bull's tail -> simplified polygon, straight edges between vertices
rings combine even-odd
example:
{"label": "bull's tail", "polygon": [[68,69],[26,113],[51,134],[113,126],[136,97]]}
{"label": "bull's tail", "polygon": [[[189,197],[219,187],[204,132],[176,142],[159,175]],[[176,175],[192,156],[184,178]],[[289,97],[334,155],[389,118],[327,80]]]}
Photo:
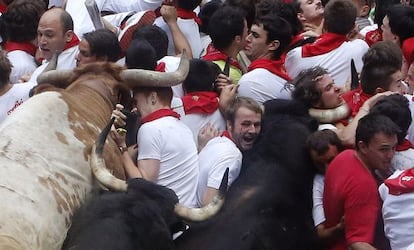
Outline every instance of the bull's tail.
{"label": "bull's tail", "polygon": [[110,131],[115,118],[112,118],[107,125],[103,129],[94,145],[92,146],[92,150],[90,160],[90,166],[93,173],[95,177],[101,184],[110,189],[118,191],[127,191],[127,186],[126,182],[122,180],[115,177],[107,170],[105,162],[103,158],[103,151],[106,139]]}

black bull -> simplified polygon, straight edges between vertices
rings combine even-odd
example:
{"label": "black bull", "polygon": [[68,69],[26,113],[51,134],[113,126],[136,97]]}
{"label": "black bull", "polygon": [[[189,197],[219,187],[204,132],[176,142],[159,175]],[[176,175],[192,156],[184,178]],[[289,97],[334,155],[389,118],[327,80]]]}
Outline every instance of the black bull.
{"label": "black bull", "polygon": [[261,135],[255,147],[243,155],[242,170],[238,178],[229,189],[224,205],[218,215],[206,222],[190,225],[190,229],[176,241],[176,248],[181,249],[221,249],[286,249],[299,250],[316,248],[316,237],[312,217],[312,187],[314,171],[308,154],[305,147],[305,141],[310,133],[317,129],[317,122],[309,117],[307,109],[298,103],[282,100],[275,100],[266,103]]}
{"label": "black bull", "polygon": [[[113,226],[111,232],[104,232],[96,228],[96,233],[90,232],[87,241],[101,241],[99,249],[209,249],[286,249],[299,250],[316,248],[316,237],[312,217],[312,182],[314,173],[305,145],[305,141],[309,134],[317,128],[317,123],[309,117],[306,108],[295,102],[280,100],[274,100],[265,104],[265,114],[262,126],[262,133],[254,148],[244,154],[243,159],[242,171],[227,193],[226,201],[219,214],[207,221],[199,223],[191,223],[188,230],[172,244],[170,233],[178,228],[182,228],[180,221],[175,219],[172,210],[177,198],[163,189],[153,197],[156,202],[142,199],[144,192],[149,194],[156,189],[136,183],[135,187],[142,190],[136,191],[136,198],[132,199],[116,198],[116,203],[125,203],[129,206],[138,206],[143,215],[130,215],[127,210],[119,213],[118,217],[107,222]],[[119,242],[126,238],[142,238],[141,247],[130,248]],[[134,224],[132,231],[125,232],[122,223]],[[153,230],[152,236],[142,239],[143,231],[146,235]],[[111,207],[117,206],[112,202],[108,202],[106,206]],[[105,210],[99,209],[100,213]]]}

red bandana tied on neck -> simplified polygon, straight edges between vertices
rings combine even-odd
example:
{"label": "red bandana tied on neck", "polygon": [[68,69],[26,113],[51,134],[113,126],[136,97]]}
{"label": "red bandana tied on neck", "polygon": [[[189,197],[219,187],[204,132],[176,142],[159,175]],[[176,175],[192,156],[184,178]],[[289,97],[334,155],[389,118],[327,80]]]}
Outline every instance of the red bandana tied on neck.
{"label": "red bandana tied on neck", "polygon": [[180,115],[171,109],[163,108],[165,109],[160,109],[149,114],[141,119],[141,124],[147,123],[163,117],[170,116],[180,119]]}
{"label": "red bandana tied on neck", "polygon": [[414,168],[410,168],[410,169],[405,170],[397,177],[392,179],[388,179],[384,181],[384,183],[389,189],[389,194],[396,195],[407,193],[414,191]]}
{"label": "red bandana tied on neck", "polygon": [[412,37],[405,40],[404,41],[402,45],[402,50],[404,57],[407,62],[408,66],[409,65],[413,62],[414,56],[414,37]]}
{"label": "red bandana tied on neck", "polygon": [[203,24],[202,23],[200,17],[199,19],[195,12],[188,10],[187,10],[177,7],[177,16],[183,19],[194,19],[195,22],[199,25]]}
{"label": "red bandana tied on neck", "polygon": [[[206,50],[206,54],[202,57],[203,60],[210,61],[217,61],[219,60],[226,61],[228,57],[229,56],[225,54],[214,47],[212,43],[210,43],[207,48]],[[243,71],[238,61],[232,58],[231,59],[230,64],[235,67],[239,69],[241,71]]]}
{"label": "red bandana tied on neck", "polygon": [[329,52],[337,48],[344,43],[347,39],[346,35],[341,35],[333,33],[323,33],[314,43],[302,45],[302,57],[309,57],[321,55]]}
{"label": "red bandana tied on neck", "polygon": [[291,80],[286,71],[284,66],[284,62],[281,60],[273,60],[262,58],[263,59],[258,59],[253,61],[248,67],[248,71],[251,71],[258,68],[262,68],[267,70],[272,73],[288,81]]}
{"label": "red bandana tied on neck", "polygon": [[74,33],[71,40],[72,41],[67,42],[64,48],[64,50],[71,48],[75,46],[79,45],[80,42],[78,38]]}
{"label": "red bandana tied on neck", "polygon": [[365,38],[365,40],[370,47],[375,43],[379,41],[382,41],[382,31],[379,27],[378,29],[373,30],[366,33]]}
{"label": "red bandana tied on neck", "polygon": [[232,141],[233,141],[231,134],[230,135],[229,131],[226,130],[222,132],[221,136],[224,137],[222,136],[226,137]]}
{"label": "red bandana tied on neck", "polygon": [[159,72],[165,72],[166,68],[166,66],[165,62],[162,62],[158,63],[155,70]]}
{"label": "red bandana tied on neck", "polygon": [[401,143],[397,145],[396,150],[397,151],[405,151],[409,149],[414,148],[412,144],[409,140],[405,139],[404,139],[402,143],[401,141]]}
{"label": "red bandana tied on neck", "polygon": [[5,13],[7,9],[7,6],[1,3],[0,4],[0,13]]}
{"label": "red bandana tied on neck", "polygon": [[198,91],[200,92],[195,92],[189,93],[183,96],[182,99],[185,114],[211,114],[215,112],[218,108],[219,105],[218,100],[218,96],[215,92],[203,91]]}
{"label": "red bandana tied on neck", "polygon": [[23,51],[33,56],[35,56],[37,48],[35,45],[29,42],[19,42],[7,41],[4,49],[8,52],[14,51],[17,50]]}

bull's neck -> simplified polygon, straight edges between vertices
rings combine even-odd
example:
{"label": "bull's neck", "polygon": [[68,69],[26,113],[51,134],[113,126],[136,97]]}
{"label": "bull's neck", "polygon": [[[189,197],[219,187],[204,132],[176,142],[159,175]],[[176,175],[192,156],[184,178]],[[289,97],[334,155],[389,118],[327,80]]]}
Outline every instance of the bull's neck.
{"label": "bull's neck", "polygon": [[115,107],[116,103],[118,102],[117,98],[119,98],[117,96],[113,94],[109,87],[104,84],[99,83],[95,81],[88,81],[90,80],[82,82],[82,85],[90,88],[97,92],[98,94],[104,98],[106,102],[112,106],[110,107]]}

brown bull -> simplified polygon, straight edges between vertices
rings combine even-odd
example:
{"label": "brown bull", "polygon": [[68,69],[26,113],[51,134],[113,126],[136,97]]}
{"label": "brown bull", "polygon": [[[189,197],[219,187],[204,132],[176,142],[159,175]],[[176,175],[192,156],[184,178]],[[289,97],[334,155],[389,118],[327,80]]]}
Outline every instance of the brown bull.
{"label": "brown bull", "polygon": [[[92,64],[71,72],[62,72],[49,71],[38,77],[39,85],[46,82],[55,86],[68,87],[64,89],[55,88],[54,91],[46,91],[30,98],[7,119],[0,126],[0,249],[43,249],[47,250],[60,249],[70,223],[74,211],[91,193],[95,185],[88,161],[91,146],[101,129],[109,118],[115,105],[129,88],[149,84],[160,86],[169,86],[177,84],[185,78],[188,71],[188,59],[183,59],[177,72],[167,73],[152,72],[141,70],[124,70],[120,67],[108,63]],[[105,160],[115,176],[124,179],[125,177],[119,154],[114,142],[110,141],[105,149]]]}

